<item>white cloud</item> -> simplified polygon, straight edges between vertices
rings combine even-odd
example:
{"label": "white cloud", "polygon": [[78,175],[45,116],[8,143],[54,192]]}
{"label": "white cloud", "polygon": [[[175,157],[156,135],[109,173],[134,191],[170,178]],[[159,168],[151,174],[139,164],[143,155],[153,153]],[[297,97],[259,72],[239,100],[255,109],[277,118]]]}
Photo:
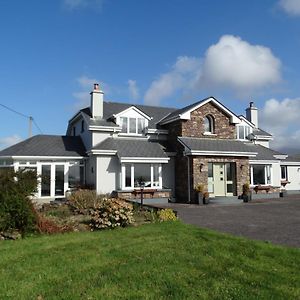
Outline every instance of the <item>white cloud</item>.
{"label": "white cloud", "polygon": [[160,75],[157,79],[152,82],[144,97],[145,103],[159,104],[162,100],[180,92],[187,93],[185,92],[206,89],[228,89],[237,94],[241,94],[245,95],[256,92],[268,86],[276,84],[281,81],[281,63],[279,59],[275,57],[269,48],[259,45],[252,45],[238,37],[230,35],[223,35],[217,43],[208,48],[203,58],[191,57],[186,56],[182,57],[178,57],[176,62],[172,67],[170,71]]}
{"label": "white cloud", "polygon": [[300,154],[300,130],[298,129],[300,126],[300,98],[291,99],[287,98],[280,101],[276,99],[270,99],[266,101],[264,106],[259,116],[259,120],[261,124],[260,127],[268,131],[274,135],[274,140],[271,145],[277,149],[283,149],[281,150],[289,149],[297,149]]}
{"label": "white cloud", "polygon": [[130,97],[134,100],[137,100],[139,97],[139,90],[137,86],[136,80],[133,80],[129,79],[127,83],[128,83],[128,88]]}
{"label": "white cloud", "polygon": [[279,6],[287,13],[294,16],[300,16],[300,0],[280,0],[279,2]]}
{"label": "white cloud", "polygon": [[157,105],[164,99],[171,96],[176,92],[182,89],[191,85],[198,76],[198,71],[200,68],[200,59],[193,57],[182,56],[178,57],[176,63],[172,66],[172,70],[159,76],[160,77],[152,82],[149,88],[146,92],[144,97],[144,101],[146,104]]}
{"label": "white cloud", "polygon": [[0,150],[1,148],[3,149],[13,145],[23,140],[22,139],[18,134],[17,136],[16,134],[11,136],[0,138]]}
{"label": "white cloud", "polygon": [[266,86],[278,83],[281,79],[280,71],[281,63],[279,59],[274,56],[269,48],[258,45],[252,45],[238,37],[230,35],[226,35],[221,37],[217,44],[210,46],[207,51],[204,60],[202,72],[200,80],[201,80],[209,86],[224,87],[232,89],[239,92],[258,90]]}
{"label": "white cloud", "polygon": [[63,0],[63,4],[65,8],[71,11],[78,9],[87,8],[92,8],[96,10],[97,11],[101,11],[102,9],[104,0]]}

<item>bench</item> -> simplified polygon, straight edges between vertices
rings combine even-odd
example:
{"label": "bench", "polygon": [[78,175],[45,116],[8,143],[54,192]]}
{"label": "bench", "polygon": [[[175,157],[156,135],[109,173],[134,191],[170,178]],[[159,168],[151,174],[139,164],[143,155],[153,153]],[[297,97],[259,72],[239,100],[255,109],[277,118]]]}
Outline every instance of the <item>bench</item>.
{"label": "bench", "polygon": [[[152,196],[153,199],[153,197],[155,192],[157,192],[157,190],[155,189],[143,189],[143,195],[148,194]],[[136,189],[131,193],[135,196],[140,195],[142,192],[142,190],[140,189]]]}
{"label": "bench", "polygon": [[266,186],[258,185],[254,187],[254,191],[255,191],[257,195],[258,191],[266,191],[267,194],[271,189],[271,186]]}

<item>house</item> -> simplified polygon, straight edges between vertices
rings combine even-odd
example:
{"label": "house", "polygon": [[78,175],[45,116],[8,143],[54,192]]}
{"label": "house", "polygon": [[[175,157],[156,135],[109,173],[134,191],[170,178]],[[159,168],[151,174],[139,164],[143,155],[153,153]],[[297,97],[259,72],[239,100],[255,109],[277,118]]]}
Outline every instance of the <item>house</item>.
{"label": "house", "polygon": [[238,116],[212,96],[180,109],[111,102],[104,101],[104,93],[100,90],[99,85],[95,83],[91,96],[90,106],[79,111],[70,119],[65,136],[37,135],[8,148],[0,151],[0,168],[33,169],[41,176],[37,197],[46,200],[64,197],[67,191],[78,186],[86,185],[95,188],[98,193],[111,193],[126,198],[140,197],[139,192],[141,182],[144,182],[145,197],[171,199],[182,202],[193,202],[196,197],[195,187],[201,183],[212,197],[227,197],[241,195],[244,183],[248,183],[259,193],[268,193],[274,196],[285,186],[289,193],[300,193],[300,157],[283,154],[269,148],[269,143],[273,136],[259,128],[258,110],[252,101],[246,111],[246,116]]}

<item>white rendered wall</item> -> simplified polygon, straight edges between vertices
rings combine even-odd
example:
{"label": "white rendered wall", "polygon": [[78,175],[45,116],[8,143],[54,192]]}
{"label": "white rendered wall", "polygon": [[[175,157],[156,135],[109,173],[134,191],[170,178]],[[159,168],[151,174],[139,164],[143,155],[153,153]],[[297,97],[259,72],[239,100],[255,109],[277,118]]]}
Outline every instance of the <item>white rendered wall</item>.
{"label": "white rendered wall", "polygon": [[264,146],[264,147],[269,148],[270,146],[269,145],[269,141],[260,141],[256,140],[255,143],[256,144]]}
{"label": "white rendered wall", "polygon": [[103,194],[110,193],[115,190],[119,188],[120,184],[120,180],[121,166],[119,159],[115,156],[97,156],[97,177],[96,190],[98,194]]}
{"label": "white rendered wall", "polygon": [[280,187],[281,185],[281,172],[280,163],[278,162],[272,164],[272,185],[276,187]]}
{"label": "white rendered wall", "polygon": [[96,157],[94,156],[90,156],[87,161],[86,164],[85,174],[86,178],[86,184],[91,185],[95,187],[96,187],[96,169],[97,171],[96,164]]}
{"label": "white rendered wall", "polygon": [[300,190],[300,165],[298,166],[287,166],[287,172],[288,180],[290,183],[291,184],[287,184],[286,187],[287,190]]}
{"label": "white rendered wall", "polygon": [[95,131],[93,132],[92,133],[92,145],[93,147],[99,143],[103,141],[107,138],[111,136],[112,135],[108,132],[101,132]]}

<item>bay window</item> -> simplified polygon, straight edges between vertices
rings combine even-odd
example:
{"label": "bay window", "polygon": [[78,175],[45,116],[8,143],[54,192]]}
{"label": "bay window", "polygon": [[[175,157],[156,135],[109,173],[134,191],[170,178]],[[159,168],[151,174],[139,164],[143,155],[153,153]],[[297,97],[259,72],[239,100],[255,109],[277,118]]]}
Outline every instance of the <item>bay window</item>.
{"label": "bay window", "polygon": [[271,166],[269,165],[251,165],[251,184],[254,185],[270,185],[271,183]]}
{"label": "bay window", "polygon": [[142,181],[145,185],[145,188],[162,188],[161,164],[139,163],[126,163],[122,165],[122,189],[130,189],[139,188]]}

